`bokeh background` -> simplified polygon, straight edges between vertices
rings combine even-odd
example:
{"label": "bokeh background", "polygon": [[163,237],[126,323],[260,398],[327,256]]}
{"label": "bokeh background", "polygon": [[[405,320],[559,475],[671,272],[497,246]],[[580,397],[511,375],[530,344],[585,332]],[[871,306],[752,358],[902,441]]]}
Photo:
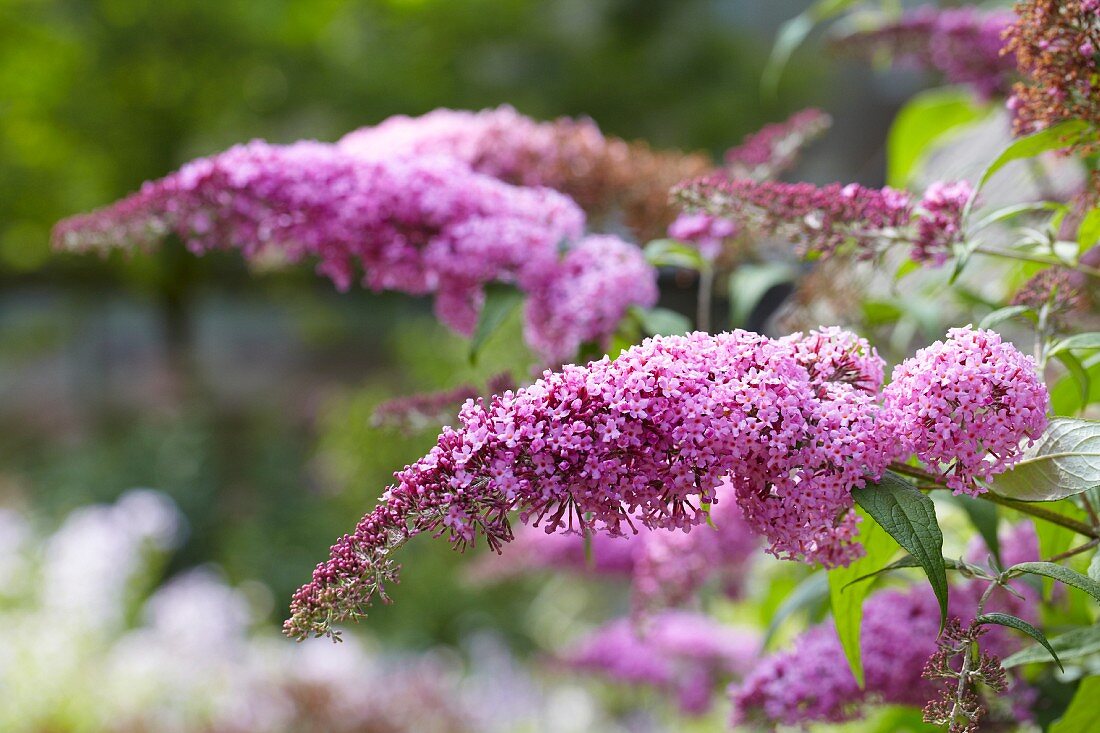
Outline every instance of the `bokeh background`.
{"label": "bokeh background", "polygon": [[[131,487],[151,487],[171,496],[185,514],[186,538],[161,572],[165,578],[197,565],[214,564],[231,583],[266,588],[266,622],[276,630],[290,594],[328,549],[374,502],[393,470],[418,457],[434,437],[373,428],[372,407],[385,397],[452,386],[512,367],[503,336],[473,368],[462,343],[435,324],[426,304],[401,296],[335,292],[307,268],[255,276],[232,256],[197,259],[169,247],[149,256],[75,257],[50,252],[48,230],[61,217],[104,205],[193,158],[254,138],[330,140],[393,114],[419,114],[441,106],[476,109],[508,103],[534,118],[590,115],[608,134],[717,155],[749,132],[805,106],[820,106],[836,119],[826,143],[811,150],[796,175],[812,181],[849,180],[881,184],[885,131],[897,107],[922,83],[914,74],[882,73],[828,56],[818,38],[799,50],[775,93],[761,91],[760,77],[778,26],[810,3],[791,0],[184,0],[0,0],[0,506],[19,508],[47,528],[79,505],[114,499]],[[413,546],[394,606],[377,608],[366,632],[393,648],[425,649],[492,628],[521,652],[539,647],[529,619],[533,602],[548,589],[528,580],[485,590],[463,582],[463,560],[439,542]]]}

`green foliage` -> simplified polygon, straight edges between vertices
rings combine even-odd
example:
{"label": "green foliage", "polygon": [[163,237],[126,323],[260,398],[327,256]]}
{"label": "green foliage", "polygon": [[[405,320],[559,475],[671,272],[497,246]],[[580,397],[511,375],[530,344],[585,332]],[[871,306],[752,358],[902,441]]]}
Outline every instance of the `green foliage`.
{"label": "green foliage", "polygon": [[512,286],[499,283],[491,283],[485,286],[485,300],[473,335],[469,345],[469,357],[471,362],[476,364],[479,352],[490,338],[500,331],[506,320],[519,309],[523,301],[523,294]]}
{"label": "green foliage", "polygon": [[1075,418],[1054,418],[1044,434],[1025,454],[1013,468],[995,477],[990,487],[997,493],[1016,500],[1029,501],[1057,501],[1083,492],[1100,484],[1100,422]]}
{"label": "green foliage", "polygon": [[728,286],[728,294],[731,324],[736,327],[746,327],[755,308],[772,288],[778,285],[794,281],[799,273],[799,269],[795,264],[780,262],[770,262],[758,264],[743,264],[730,275]]}
{"label": "green foliage", "polygon": [[936,595],[941,611],[941,626],[946,618],[948,594],[945,563],[943,557],[943,539],[932,500],[909,482],[895,473],[887,471],[879,482],[853,491],[856,503],[870,516],[902,547],[919,561]]}
{"label": "green foliage", "polygon": [[973,95],[962,89],[947,88],[929,90],[918,94],[908,101],[895,118],[887,139],[887,184],[899,188],[908,187],[934,145],[944,139],[951,131],[981,118],[988,110],[976,103]]}
{"label": "green foliage", "polygon": [[1021,650],[1002,660],[1002,667],[1009,668],[1029,664],[1050,661],[1050,650],[1056,652],[1061,660],[1068,662],[1100,653],[1100,625],[1079,628],[1050,639],[1048,645],[1038,644]]}
{"label": "green foliage", "polygon": [[983,625],[992,624],[1003,626],[1023,632],[1037,641],[1051,656],[1061,669],[1062,664],[1056,652],[1042,632],[1031,624],[1015,616],[998,612],[990,612],[979,616],[975,619],[976,623]]}
{"label": "green foliage", "polygon": [[1017,564],[1006,570],[1012,576],[1024,574],[1031,574],[1048,577],[1067,585],[1081,590],[1088,593],[1100,604],[1100,582],[1057,563],[1047,562],[1029,562]]}
{"label": "green foliage", "polygon": [[1096,712],[1097,699],[1100,695],[1100,676],[1090,676],[1081,680],[1077,691],[1069,707],[1061,718],[1050,726],[1050,733],[1094,733],[1097,721]]}
{"label": "green foliage", "polygon": [[852,582],[883,567],[897,551],[898,547],[878,522],[871,520],[871,514],[859,511],[861,518],[857,540],[864,547],[865,554],[845,567],[834,568],[828,571],[828,578],[830,602],[837,633],[854,676],[861,689],[864,684],[864,675],[861,655],[860,638],[863,602],[870,591],[870,584]]}

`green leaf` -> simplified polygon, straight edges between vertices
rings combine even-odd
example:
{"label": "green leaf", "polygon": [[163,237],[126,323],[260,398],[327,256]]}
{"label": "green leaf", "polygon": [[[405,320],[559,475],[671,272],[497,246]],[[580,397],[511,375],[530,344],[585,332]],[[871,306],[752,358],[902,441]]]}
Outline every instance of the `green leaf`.
{"label": "green leaf", "polygon": [[[871,579],[888,572],[899,569],[922,567],[920,561],[911,555],[907,555],[875,571],[866,574],[849,581],[845,588],[851,585]],[[945,563],[949,568],[953,563],[953,561],[949,561],[945,558]]]}
{"label": "green leaf", "polygon": [[660,239],[649,242],[644,249],[644,254],[647,262],[655,267],[674,267],[696,271],[700,271],[711,266],[702,255],[698,248],[674,239]]}
{"label": "green leaf", "polygon": [[978,616],[975,620],[977,624],[994,624],[1015,629],[1027,634],[1037,641],[1048,651],[1060,668],[1064,670],[1060,659],[1042,631],[1020,618],[1007,614],[996,612],[992,612]]}
{"label": "green leaf", "polygon": [[797,268],[787,263],[774,262],[770,263],[743,265],[730,275],[728,287],[731,323],[735,327],[745,326],[755,308],[770,289],[777,285],[794,280],[798,273]]}
{"label": "green leaf", "polygon": [[1064,351],[1083,349],[1093,349],[1100,348],[1100,333],[1096,332],[1091,332],[1074,335],[1061,340],[1052,347],[1049,354],[1054,355]]}
{"label": "green leaf", "polygon": [[857,541],[864,547],[865,555],[846,566],[829,570],[827,575],[830,593],[830,603],[838,635],[853,674],[861,689],[865,683],[861,657],[860,636],[863,601],[870,590],[870,584],[851,585],[855,580],[884,566],[897,551],[897,546],[879,524],[868,520],[866,513],[859,512],[864,520],[860,523]]}
{"label": "green leaf", "polygon": [[1019,315],[1022,315],[1030,310],[1029,306],[1019,305],[1000,308],[988,314],[979,322],[979,329],[991,329],[998,325]]}
{"label": "green leaf", "polygon": [[1043,201],[1029,203],[1017,204],[999,208],[988,214],[970,228],[971,234],[978,232],[994,224],[1010,220],[1026,213],[1045,211],[1055,212],[1059,216],[1069,209],[1066,205],[1058,202]]}
{"label": "green leaf", "polygon": [[1091,391],[1091,378],[1089,372],[1084,366],[1078,358],[1068,351],[1054,355],[1066,368],[1069,375],[1077,386],[1080,399],[1080,407],[1082,408],[1088,404],[1089,398]]}
{"label": "green leaf", "polygon": [[[1056,415],[1066,415],[1078,412],[1080,405],[1080,389],[1079,384],[1072,375],[1067,374],[1056,382],[1050,390],[1052,413]],[[1085,405],[1090,404],[1100,399],[1100,392],[1097,388],[1100,383],[1100,354],[1095,354],[1088,357],[1083,361],[1083,365],[1089,377],[1090,383],[1090,390]]]}
{"label": "green leaf", "polygon": [[1100,583],[1100,550],[1097,550],[1093,555],[1090,561],[1087,573],[1090,578]]}
{"label": "green leaf", "polygon": [[1100,242],[1100,208],[1092,208],[1084,217],[1078,228],[1077,235],[1077,241],[1079,245],[1079,251],[1084,252]]}
{"label": "green leaf", "polygon": [[665,308],[653,308],[651,309],[638,309],[636,313],[643,330],[648,335],[682,335],[692,330],[692,324],[689,318],[675,311]]}
{"label": "green leaf", "polygon": [[[1049,646],[1059,654],[1061,660],[1068,661],[1085,657],[1100,652],[1100,624],[1087,627],[1078,628],[1049,640]],[[1003,660],[1002,665],[1006,669],[1033,663],[1045,662],[1049,657],[1047,648],[1041,645],[1035,645],[1021,650],[1009,656]]]}
{"label": "green leaf", "polygon": [[982,501],[966,495],[959,495],[952,498],[966,513],[971,523],[978,531],[990,552],[999,564],[1001,559],[998,531],[998,514],[997,505],[987,501]]}
{"label": "green leaf", "polygon": [[1100,676],[1092,676],[1082,679],[1074,696],[1063,716],[1049,727],[1049,733],[1096,733],[1097,709],[1097,700],[1100,696]]}
{"label": "green leaf", "polygon": [[499,283],[491,283],[485,287],[485,299],[474,334],[470,342],[469,357],[471,363],[476,363],[478,354],[485,343],[504,323],[511,314],[519,307],[523,300],[523,295],[513,287]]}
{"label": "green leaf", "polygon": [[812,6],[795,17],[785,22],[778,31],[776,40],[762,75],[761,88],[772,96],[776,94],[784,70],[792,54],[803,42],[818,23],[837,15],[858,0],[818,0]]}
{"label": "green leaf", "polygon": [[1013,575],[1026,574],[1033,574],[1052,578],[1072,587],[1085,591],[1100,603],[1100,583],[1067,567],[1052,562],[1026,562],[1013,566],[1006,571]]}
{"label": "green leaf", "polygon": [[1016,160],[1035,157],[1043,153],[1068,147],[1086,138],[1094,138],[1096,134],[1092,127],[1084,121],[1075,119],[1059,123],[1036,133],[1016,140],[1007,146],[985,170],[979,180],[977,189],[982,188],[991,177],[1009,163]]}
{"label": "green leaf", "polygon": [[852,491],[855,501],[907,551],[919,560],[938,599],[941,611],[941,628],[946,619],[948,592],[946,569],[942,554],[943,539],[932,500],[904,478],[887,470],[879,482]]}
{"label": "green leaf", "polygon": [[932,144],[954,129],[972,122],[983,116],[986,110],[975,104],[973,95],[958,88],[940,88],[919,93],[908,102],[897,115],[890,129],[887,144],[887,184],[897,188],[906,188],[927,157]]}
{"label": "green leaf", "polygon": [[804,578],[784,599],[772,615],[764,635],[762,647],[766,649],[770,644],[779,628],[785,620],[800,611],[814,608],[820,604],[828,597],[829,587],[827,575],[821,572],[815,572]]}
{"label": "green leaf", "polygon": [[1022,459],[1011,469],[995,477],[991,483],[992,491],[1006,497],[1024,501],[1055,501],[1081,493],[1100,484],[1100,422],[1078,418],[1057,417],[1052,419],[1044,435],[1025,451]]}

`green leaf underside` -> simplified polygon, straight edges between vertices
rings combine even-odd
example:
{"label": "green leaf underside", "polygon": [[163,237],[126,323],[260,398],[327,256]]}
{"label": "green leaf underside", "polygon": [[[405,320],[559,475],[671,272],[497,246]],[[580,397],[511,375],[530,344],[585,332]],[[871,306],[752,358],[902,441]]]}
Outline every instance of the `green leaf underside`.
{"label": "green leaf underside", "polygon": [[1023,501],[1055,501],[1081,493],[1100,484],[1100,422],[1078,418],[1058,417],[1052,419],[1044,435],[1025,451],[1023,458],[1011,469],[995,477],[991,484],[992,490],[1002,496]]}
{"label": "green leaf underside", "polygon": [[[1049,639],[1049,645],[1063,661],[1069,661],[1100,653],[1100,624],[1077,629]],[[1002,667],[1009,668],[1029,664],[1049,661],[1050,657],[1048,650],[1041,643],[1018,651],[1002,660]]]}
{"label": "green leaf underside", "polygon": [[1036,640],[1043,648],[1047,650],[1056,663],[1062,668],[1062,663],[1054,649],[1041,631],[1029,623],[1017,617],[1007,614],[996,612],[991,612],[977,617],[976,622],[980,624],[995,624],[1021,631]]}
{"label": "green leaf underside", "polygon": [[852,490],[856,503],[868,513],[902,547],[917,559],[924,570],[940,605],[942,628],[947,612],[948,588],[943,552],[943,536],[938,523],[932,500],[904,478],[887,470],[879,483]]}

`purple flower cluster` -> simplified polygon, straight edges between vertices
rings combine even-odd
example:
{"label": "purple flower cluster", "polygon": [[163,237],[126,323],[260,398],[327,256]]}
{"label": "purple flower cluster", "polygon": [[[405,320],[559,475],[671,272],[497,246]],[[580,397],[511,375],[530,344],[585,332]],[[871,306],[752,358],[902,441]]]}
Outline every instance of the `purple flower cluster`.
{"label": "purple flower cluster", "polygon": [[948,341],[925,349],[895,369],[893,382],[880,396],[883,362],[864,340],[836,328],[775,340],[744,331],[648,339],[617,357],[549,372],[527,388],[464,404],[455,427],[446,427],[428,455],[398,473],[380,505],[331,548],[331,557],[295,595],[286,631],[293,637],[329,633],[332,622],[357,615],[397,577],[391,553],[411,536],[425,532],[448,535],[461,548],[482,534],[494,550],[512,538],[508,514],[517,509],[522,522],[553,530],[603,531],[620,536],[638,524],[651,528],[690,528],[704,519],[700,504],[716,502],[718,488],[727,482],[748,528],[768,538],[770,554],[836,566],[858,554],[851,490],[879,477],[889,461],[911,450],[935,468],[949,462],[948,484],[965,491],[974,478],[986,478],[1018,461],[1020,440],[1039,435],[1045,424],[1046,392],[1030,360],[990,332],[954,328]]}
{"label": "purple flower cluster", "polygon": [[[447,534],[460,546],[473,541],[479,530],[494,548],[511,539],[508,512],[517,508],[524,523],[546,523],[548,529],[589,527],[620,535],[637,521],[649,527],[686,528],[703,520],[698,503],[714,501],[716,489],[728,476],[747,524],[770,539],[770,553],[832,564],[845,563],[859,548],[852,542],[855,526],[850,490],[881,474],[889,457],[891,440],[876,428],[876,397],[847,381],[827,381],[836,370],[812,373],[803,366],[798,337],[778,341],[738,330],[716,336],[700,333],[646,340],[618,357],[547,373],[529,387],[465,405],[454,428],[445,428],[429,455],[400,471],[380,506],[332,548],[332,559],[316,568],[313,580],[295,595],[287,632],[296,636],[327,632],[331,621],[356,614],[396,576],[391,551],[413,534],[428,531]],[[840,332],[811,335],[810,340],[849,339]]]}
{"label": "purple flower cluster", "polygon": [[720,255],[724,241],[736,235],[739,229],[732,220],[703,213],[683,213],[678,216],[668,228],[668,237],[695,245],[705,259],[713,261]]}
{"label": "purple flower cluster", "polygon": [[806,145],[824,133],[832,124],[831,116],[820,110],[811,108],[797,112],[783,122],[766,125],[758,131],[747,135],[739,145],[728,150],[725,155],[726,166],[734,177],[760,180],[772,178],[789,169],[797,162],[799,154]]}
{"label": "purple flower cluster", "polygon": [[928,5],[916,8],[906,13],[898,20],[844,35],[834,46],[842,52],[871,58],[887,53],[898,63],[939,72],[949,83],[970,86],[981,99],[1006,96],[1015,78],[1015,60],[1011,53],[1004,53],[1004,33],[1013,21],[1013,13],[1002,10],[983,11],[972,8],[944,8]]}
{"label": "purple flower cluster", "polygon": [[682,712],[693,715],[703,714],[710,708],[715,687],[722,682],[747,673],[759,651],[760,641],[757,633],[719,624],[703,614],[684,611],[666,611],[649,619],[643,628],[628,619],[620,619],[603,626],[582,639],[562,655],[562,662],[575,669],[599,673],[616,682],[653,687],[675,697]]}
{"label": "purple flower cluster", "polygon": [[[477,172],[511,183],[524,186],[544,186],[559,189],[563,186],[562,173],[567,170],[591,165],[594,153],[608,144],[595,122],[588,120],[560,120],[556,122],[540,122],[523,115],[509,105],[474,112],[441,108],[418,117],[395,115],[374,126],[361,128],[345,135],[336,145],[358,157],[374,160],[386,160],[395,157],[424,157],[443,156],[461,161]],[[567,124],[569,136],[562,134]]]}
{"label": "purple flower cluster", "polygon": [[906,452],[914,453],[931,468],[943,471],[948,486],[958,493],[979,494],[986,490],[974,482],[987,480],[1019,460],[1021,439],[1038,439],[1047,424],[1048,393],[1037,372],[1035,362],[990,330],[950,329],[947,340],[935,342],[895,368],[890,385],[884,391],[883,419]]}
{"label": "purple flower cluster", "polygon": [[919,202],[906,193],[888,187],[876,189],[854,184],[834,183],[819,187],[809,183],[789,183],[730,178],[723,173],[681,183],[673,193],[689,210],[729,220],[737,227],[789,238],[799,246],[803,254],[826,256],[849,244],[860,257],[871,258],[892,243],[908,243],[914,260],[942,264],[961,235],[961,214],[972,188],[964,181],[932,184]]}
{"label": "purple flower cluster", "polygon": [[[730,691],[734,705],[733,722],[736,726],[749,723],[803,725],[812,722],[843,722],[860,716],[863,704],[871,701],[920,707],[936,693],[936,685],[920,676],[925,663],[936,651],[939,632],[939,609],[935,597],[925,584],[905,590],[886,590],[873,593],[864,604],[861,634],[861,652],[866,684],[861,690],[850,670],[832,621],[812,628],[798,637],[790,648],[763,659],[741,683],[732,685]],[[1013,584],[1022,599],[1000,588],[989,597],[986,610],[999,610],[1035,622],[1035,592],[1024,583]],[[1038,559],[1038,542],[1030,522],[1014,526],[1001,538],[1005,562],[1020,562]],[[948,613],[954,618],[971,620],[987,582],[974,580],[952,586]],[[1020,641],[1005,628],[993,628],[982,639],[983,651],[995,655],[1004,655],[1020,647]]]}
{"label": "purple flower cluster", "polygon": [[710,509],[708,522],[687,531],[652,531],[645,538],[634,568],[632,589],[636,609],[643,614],[653,609],[686,604],[694,598],[703,586],[716,581],[727,596],[738,597],[743,589],[749,562],[760,546],[759,536],[744,521],[732,483],[725,481],[716,489],[715,500]]}
{"label": "purple flower cluster", "polygon": [[920,204],[922,213],[917,223],[917,233],[910,252],[911,258],[917,262],[927,263],[937,267],[943,265],[950,255],[953,244],[961,238],[962,214],[967,203],[973,194],[973,189],[967,181],[934,182],[926,190]]}
{"label": "purple flower cluster", "polygon": [[[585,216],[570,199],[549,189],[515,187],[474,171],[457,159],[437,156],[367,160],[328,143],[303,142],[281,147],[257,141],[193,163],[106,209],[60,223],[54,239],[65,248],[81,250],[150,243],[174,232],[196,253],[237,247],[249,260],[278,258],[292,263],[312,257],[341,290],[349,287],[361,270],[363,284],[371,289],[435,295],[437,316],[455,330],[468,334],[475,328],[487,282],[509,282],[531,295],[541,318],[527,321],[528,339],[548,363],[570,358],[579,342],[607,337],[630,305],[649,306],[656,300],[655,274],[638,250],[610,236],[582,240]],[[566,271],[576,276],[579,262],[598,265],[577,288],[563,283]],[[584,312],[591,302],[574,300],[593,292],[607,295],[595,312]],[[627,289],[618,268],[637,280]]]}

